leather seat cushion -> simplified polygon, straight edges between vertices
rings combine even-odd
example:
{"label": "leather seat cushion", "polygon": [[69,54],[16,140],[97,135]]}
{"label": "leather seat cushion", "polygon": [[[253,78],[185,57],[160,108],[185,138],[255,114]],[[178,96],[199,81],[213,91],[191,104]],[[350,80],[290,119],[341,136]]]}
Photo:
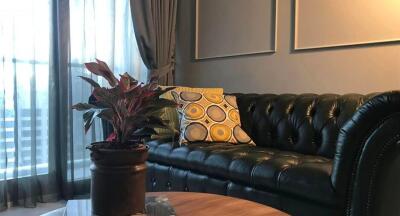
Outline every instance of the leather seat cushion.
{"label": "leather seat cushion", "polygon": [[218,178],[227,179],[253,187],[270,191],[274,191],[296,195],[327,204],[333,204],[334,198],[334,192],[332,188],[330,178],[332,167],[332,160],[324,157],[305,155],[299,153],[283,151],[270,148],[249,146],[250,145],[234,145],[227,143],[195,143],[185,146],[180,146],[175,142],[170,142],[152,141],[148,143],[149,147],[149,161],[165,164]]}

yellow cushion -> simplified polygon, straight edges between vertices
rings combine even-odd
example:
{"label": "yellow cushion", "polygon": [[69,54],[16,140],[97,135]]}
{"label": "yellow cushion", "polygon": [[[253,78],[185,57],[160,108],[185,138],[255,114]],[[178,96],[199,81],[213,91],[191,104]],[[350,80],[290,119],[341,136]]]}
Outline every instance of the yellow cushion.
{"label": "yellow cushion", "polygon": [[211,93],[184,92],[186,91],[180,92],[172,90],[172,94],[175,100],[178,104],[178,111],[181,115],[180,130],[181,131],[179,141],[180,145],[192,142],[226,142],[234,144],[245,144],[256,145],[241,127],[241,124],[239,112],[235,96]]}
{"label": "yellow cushion", "polygon": [[[168,107],[163,109],[163,111],[161,115],[161,119],[166,120],[168,121],[168,125],[175,131],[172,131],[167,129],[157,128],[155,129],[158,134],[159,135],[153,136],[151,137],[153,138],[168,137],[174,136],[175,134],[179,134],[179,116],[176,108]],[[223,88],[194,88],[182,86],[159,86],[163,89],[167,88],[168,87],[176,87],[173,91],[180,92],[184,92],[182,91],[191,92],[203,93],[207,92],[208,93],[223,94]],[[170,90],[162,95],[160,97],[171,100],[175,100],[174,99]]]}

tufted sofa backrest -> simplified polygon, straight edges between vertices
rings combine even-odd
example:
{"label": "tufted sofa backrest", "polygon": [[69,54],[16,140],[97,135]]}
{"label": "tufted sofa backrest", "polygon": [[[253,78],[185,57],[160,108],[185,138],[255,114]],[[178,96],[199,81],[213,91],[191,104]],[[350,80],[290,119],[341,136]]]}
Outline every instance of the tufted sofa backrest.
{"label": "tufted sofa backrest", "polygon": [[288,94],[277,95],[273,94],[236,94],[243,128],[251,136],[255,143],[259,146],[275,148],[282,150],[292,151],[304,154],[325,156],[323,157],[333,158],[335,151],[339,130],[345,123],[362,104],[376,94],[365,95],[353,94],[342,95],[330,94],[319,95],[313,94],[302,94],[300,95]]}

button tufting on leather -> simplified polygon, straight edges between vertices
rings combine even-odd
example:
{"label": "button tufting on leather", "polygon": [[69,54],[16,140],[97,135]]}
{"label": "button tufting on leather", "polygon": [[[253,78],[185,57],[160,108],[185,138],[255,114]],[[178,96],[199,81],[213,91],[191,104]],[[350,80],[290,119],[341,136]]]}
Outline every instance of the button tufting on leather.
{"label": "button tufting on leather", "polygon": [[338,117],[340,114],[340,109],[339,108],[335,108],[333,111],[333,115],[334,117]]}
{"label": "button tufting on leather", "polygon": [[292,115],[294,111],[294,106],[292,105],[287,108],[287,113],[288,115]]}
{"label": "button tufting on leather", "polygon": [[266,114],[269,115],[271,114],[273,110],[273,106],[269,104],[266,110]]}
{"label": "button tufting on leather", "polygon": [[[328,94],[324,95],[308,94],[299,95],[289,94],[280,95],[268,94],[259,95],[255,94],[240,94],[238,97],[238,105],[241,115],[250,112],[241,119],[243,127],[250,136],[256,142],[257,146],[276,148],[282,150],[288,150],[295,151],[299,153],[324,156],[332,158],[334,154],[336,139],[332,134],[338,134],[340,129],[347,120],[356,109],[359,105],[358,101],[365,97],[361,95],[342,95]],[[300,137],[292,134],[293,130],[301,135]],[[294,143],[297,145],[293,148]],[[340,121],[336,119],[340,117]]]}
{"label": "button tufting on leather", "polygon": [[314,107],[313,106],[310,110],[309,115],[310,117],[314,117],[316,113],[316,108]]}
{"label": "button tufting on leather", "polygon": [[252,112],[250,113],[254,112],[256,107],[254,103],[251,103],[248,108],[247,111],[248,112]]}

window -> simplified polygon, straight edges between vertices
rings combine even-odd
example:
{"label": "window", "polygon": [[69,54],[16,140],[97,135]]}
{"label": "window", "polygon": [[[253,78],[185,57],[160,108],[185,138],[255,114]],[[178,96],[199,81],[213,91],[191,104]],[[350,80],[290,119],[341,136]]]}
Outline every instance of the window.
{"label": "window", "polygon": [[49,94],[48,89],[49,83],[50,15],[50,0],[0,0],[0,117],[0,179],[8,179],[27,176],[33,174],[44,174],[48,172],[48,130]]}
{"label": "window", "polygon": [[[51,27],[52,21],[51,12],[53,0],[0,0],[0,180],[17,178],[35,175],[45,174],[49,172],[49,133],[49,110],[53,105],[49,95],[49,86],[53,85],[49,79],[50,72],[49,66],[50,58],[58,53],[51,53]],[[142,81],[146,78],[146,68],[142,62],[136,43],[130,11],[129,0],[69,0],[70,12],[70,33],[69,37],[70,47],[70,72],[69,76],[71,84],[67,90],[71,95],[69,103],[73,104],[87,101],[91,91],[91,87],[77,76],[92,76],[83,66],[84,62],[92,61],[96,58],[106,61],[118,75],[128,71],[133,76]],[[71,119],[67,132],[71,138],[66,155],[68,168],[67,175],[71,181],[88,178],[90,174],[89,167],[90,163],[88,150],[84,147],[92,142],[102,139],[101,126],[98,120],[88,134],[84,134],[83,127],[82,112],[66,113]],[[91,77],[101,83],[106,84],[101,78]]]}

